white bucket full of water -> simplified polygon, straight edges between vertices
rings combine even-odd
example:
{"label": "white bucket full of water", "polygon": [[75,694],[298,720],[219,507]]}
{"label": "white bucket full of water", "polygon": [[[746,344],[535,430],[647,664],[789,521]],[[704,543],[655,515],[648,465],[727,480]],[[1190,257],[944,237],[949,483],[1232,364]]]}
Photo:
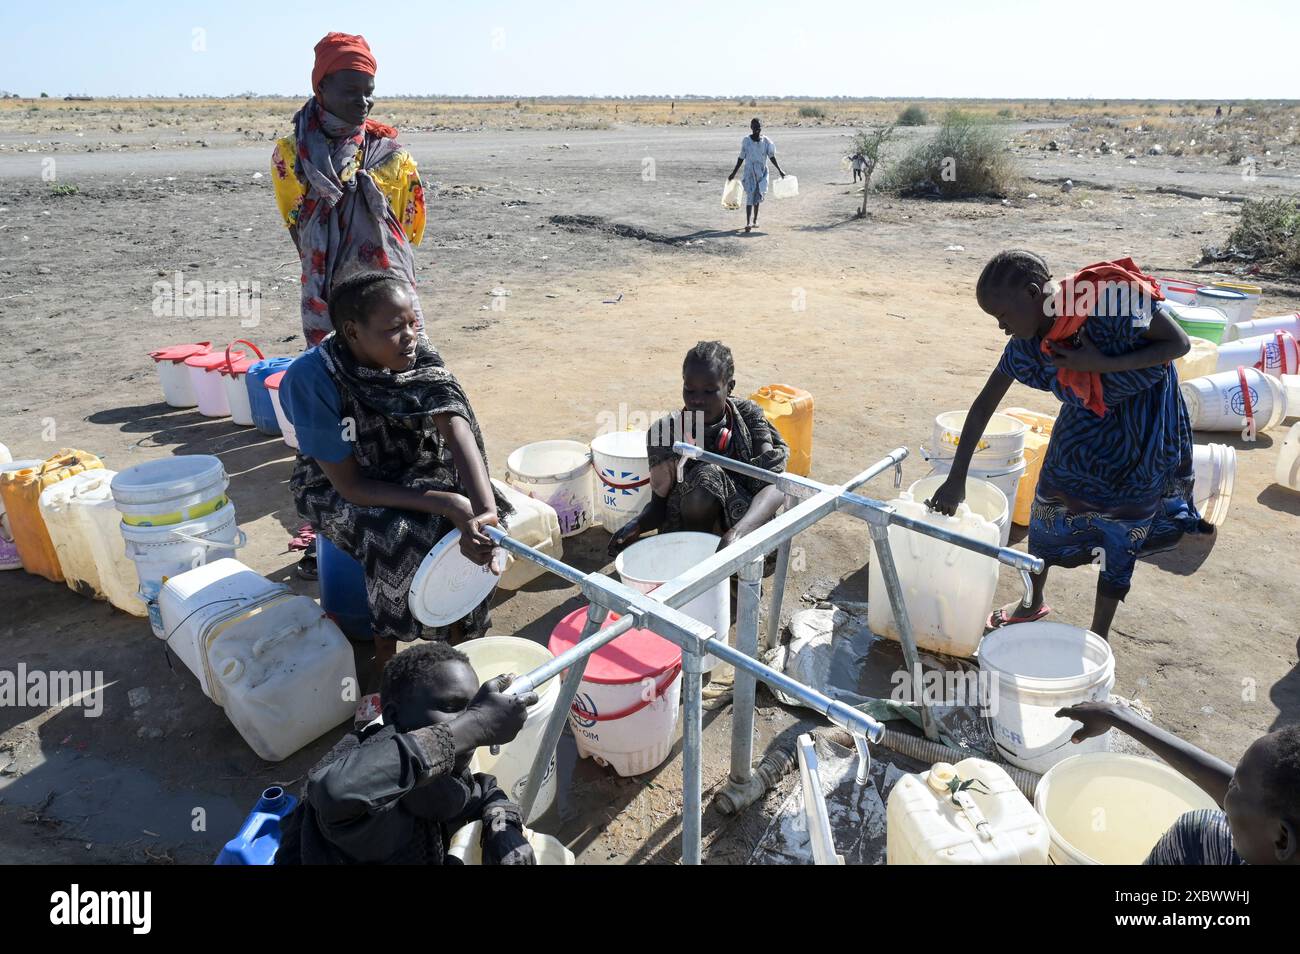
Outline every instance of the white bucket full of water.
{"label": "white bucket full of water", "polygon": [[1278,483],[1293,490],[1300,491],[1300,422],[1296,422],[1289,430],[1280,449],[1275,471],[1275,478]]}
{"label": "white bucket full of water", "polygon": [[641,430],[604,433],[598,436],[590,443],[596,480],[596,509],[601,525],[612,535],[641,513],[649,502],[652,493],[649,482],[650,470],[647,453],[646,431]]}
{"label": "white bucket full of water", "polygon": [[568,440],[550,440],[528,444],[515,450],[507,459],[506,481],[528,495],[544,501],[556,511],[564,538],[575,535],[590,527],[593,519],[592,456],[588,445]]}
{"label": "white bucket full of water", "polygon": [[[569,713],[570,726],[578,752],[614,769],[619,775],[630,776],[650,771],[667,759],[673,747],[681,693],[681,649],[649,629],[632,629],[590,655]],[[588,617],[588,607],[582,607],[562,619],[553,631],[548,646],[556,656],[576,645]],[[619,619],[615,613],[606,616],[605,627]]]}
{"label": "white bucket full of water", "polygon": [[[1009,513],[1014,514],[1016,510],[1021,481],[1027,466],[1023,457],[1009,465],[983,466],[974,460],[968,470],[968,480],[975,479],[988,483],[1003,493],[1007,500]],[[950,473],[952,466],[952,459],[930,459],[931,471],[927,477],[945,477]],[[1006,525],[998,524],[1001,543],[1004,547],[1009,539],[1009,521]],[[981,509],[972,506],[972,511],[983,514]],[[918,496],[918,500],[927,499]],[[996,523],[991,517],[985,517]]]}
{"label": "white bucket full of water", "polygon": [[1194,476],[1193,500],[1203,519],[1212,525],[1219,526],[1225,521],[1235,481],[1236,471],[1236,450],[1229,445],[1219,444],[1194,445],[1193,454]]}
{"label": "white bucket full of water", "polygon": [[798,181],[796,176],[792,175],[787,175],[783,177],[778,176],[772,183],[772,194],[774,199],[782,199],[794,197],[798,196]]}
{"label": "white bucket full of water", "polygon": [[1087,630],[1061,623],[1038,621],[1008,625],[987,634],[980,643],[978,656],[981,672],[989,673],[996,684],[989,705],[990,729],[999,752],[1009,763],[1039,774],[1069,756],[1084,752],[1109,750],[1109,733],[1074,745],[1070,738],[1082,724],[1055,716],[1058,709],[1088,701],[1107,701],[1114,684],[1114,658],[1107,641]]}
{"label": "white bucket full of water", "polygon": [[[660,533],[640,540],[623,550],[615,559],[615,568],[621,581],[642,592],[648,593],[695,567],[716,552],[720,538],[712,534],[693,532]],[[724,578],[706,592],[680,608],[682,612],[712,628],[720,641],[727,640],[730,629],[730,578]],[[718,664],[715,656],[705,655],[702,662],[703,671],[710,671]]]}
{"label": "white bucket full of water", "polygon": [[[972,466],[986,469],[1012,466],[1023,458],[1025,435],[1029,426],[1024,422],[1006,414],[994,413],[979,439],[971,460]],[[952,459],[955,455],[966,418],[967,411],[952,411],[938,414],[934,420],[931,447],[922,449],[926,456],[936,459]]]}
{"label": "white bucket full of water", "polygon": [[1067,757],[1044,773],[1035,790],[1034,806],[1047,824],[1050,836],[1049,859],[1057,865],[1141,864],[1159,840],[1181,815],[1194,810],[1219,808],[1212,798],[1192,781],[1162,762],[1133,755],[1096,752]]}
{"label": "white bucket full of water", "polygon": [[1225,331],[1223,340],[1228,341],[1268,334],[1278,331],[1285,331],[1300,339],[1300,312],[1290,314],[1254,319],[1229,326]]}
{"label": "white bucket full of water", "polygon": [[1297,339],[1288,332],[1278,331],[1271,334],[1239,339],[1219,345],[1215,371],[1232,370],[1239,366],[1252,367],[1278,377],[1300,373],[1300,350],[1297,346]]}
{"label": "white bucket full of water", "polygon": [[[965,486],[965,502],[973,511],[996,525],[999,530],[1001,547],[1008,543],[1011,520],[1011,510],[1007,496],[1000,488],[988,480],[968,476]],[[947,472],[933,474],[913,483],[908,489],[913,498],[923,502],[931,498],[947,478]]]}
{"label": "white bucket full of water", "polygon": [[[546,724],[559,696],[558,679],[553,678],[535,690],[539,701],[529,708],[524,726],[512,742],[499,747],[499,754],[493,755],[489,746],[477,749],[471,763],[471,771],[491,774],[516,805],[522,800],[534,758],[540,745]],[[480,684],[500,675],[511,673],[521,676],[552,660],[554,655],[544,646],[526,638],[508,636],[486,636],[463,643],[457,647],[468,657]],[[527,822],[539,816],[552,807],[556,794],[556,762],[553,754]]]}
{"label": "white bucket full of water", "polygon": [[185,455],[150,461],[130,467],[112,477],[111,489],[114,504],[125,524],[137,526],[160,526],[203,517],[219,510],[229,502],[225,494],[229,482],[220,458],[210,455]]}
{"label": "white bucket full of water", "polygon": [[167,638],[158,604],[158,596],[165,579],[225,557],[232,557],[237,549],[245,545],[246,537],[237,527],[234,504],[227,504],[217,512],[193,521],[156,527],[120,525],[120,531],[125,543],[126,555],[134,562],[140,586],[139,597],[145,603],[154,634],[160,638]]}
{"label": "white bucket full of water", "polygon": [[1252,424],[1257,434],[1281,422],[1287,415],[1287,395],[1279,380],[1255,368],[1239,368],[1193,379],[1179,385],[1188,410],[1192,429],[1204,431],[1230,431],[1245,432]]}

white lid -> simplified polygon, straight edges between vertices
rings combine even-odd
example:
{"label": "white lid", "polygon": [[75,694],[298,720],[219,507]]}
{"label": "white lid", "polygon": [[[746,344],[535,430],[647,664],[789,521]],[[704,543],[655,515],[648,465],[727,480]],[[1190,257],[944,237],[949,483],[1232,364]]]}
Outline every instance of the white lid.
{"label": "white lid", "polygon": [[211,455],[183,455],[142,463],[120,472],[112,481],[112,491],[115,501],[126,504],[148,504],[171,500],[217,487],[216,494],[225,489],[227,481],[221,459]]}
{"label": "white lid", "polygon": [[439,541],[429,552],[414,575],[409,592],[409,610],[421,623],[431,626],[446,626],[461,620],[493,592],[500,578],[489,566],[478,566],[463,555],[459,550],[460,531],[454,530]]}

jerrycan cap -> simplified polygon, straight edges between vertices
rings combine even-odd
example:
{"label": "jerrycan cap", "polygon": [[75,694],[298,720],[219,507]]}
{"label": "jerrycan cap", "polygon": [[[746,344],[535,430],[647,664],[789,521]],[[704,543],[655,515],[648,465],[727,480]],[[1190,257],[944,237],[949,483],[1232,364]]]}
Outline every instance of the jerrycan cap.
{"label": "jerrycan cap", "polygon": [[928,774],[928,785],[935,793],[944,794],[948,792],[950,784],[957,776],[956,770],[951,763],[939,762],[933,765]]}

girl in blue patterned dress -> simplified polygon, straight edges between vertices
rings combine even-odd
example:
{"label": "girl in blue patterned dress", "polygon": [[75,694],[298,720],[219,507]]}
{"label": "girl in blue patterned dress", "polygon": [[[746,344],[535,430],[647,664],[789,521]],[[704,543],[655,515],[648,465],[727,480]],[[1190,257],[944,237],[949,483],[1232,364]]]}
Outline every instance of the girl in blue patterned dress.
{"label": "girl in blue patterned dress", "polygon": [[[1127,596],[1137,556],[1173,546],[1185,532],[1208,531],[1192,501],[1193,474],[1191,428],[1172,362],[1191,348],[1186,335],[1149,294],[1154,284],[1127,261],[1094,265],[1060,284],[1077,290],[1084,275],[1130,275],[1129,289],[1139,288],[1147,293],[1115,294],[1120,283],[1110,283],[1080,314],[1072,315],[1051,275],[1041,256],[1014,249],[995,256],[982,271],[976,290],[978,303],[1010,338],[998,365],[968,412],[950,476],[927,504],[950,515],[963,498],[968,468],[980,436],[1013,380],[1056,396],[1063,403],[1045,456],[1031,512],[1028,550],[1051,566],[1072,567],[1095,563],[1100,573],[1090,629],[1106,638],[1119,602]],[[1015,604],[993,611],[989,627],[1040,619],[1051,610],[1042,599],[1047,570],[1034,578],[1032,605],[1025,610]]]}

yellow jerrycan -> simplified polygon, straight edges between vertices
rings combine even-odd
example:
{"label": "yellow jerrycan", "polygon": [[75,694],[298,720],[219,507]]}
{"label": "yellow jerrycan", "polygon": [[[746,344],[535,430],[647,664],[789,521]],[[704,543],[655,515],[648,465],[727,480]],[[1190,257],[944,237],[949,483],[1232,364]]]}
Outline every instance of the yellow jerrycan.
{"label": "yellow jerrycan", "polygon": [[83,471],[103,468],[103,464],[95,455],[75,449],[62,449],[35,467],[0,473],[0,490],[9,518],[11,531],[24,569],[31,574],[42,576],[54,582],[62,582],[64,578],[58,556],[47,529],[39,505],[39,498],[44,489]]}
{"label": "yellow jerrycan", "polygon": [[786,471],[801,476],[810,476],[813,441],[814,406],[813,396],[805,390],[782,384],[772,384],[760,388],[749,397],[758,405],[789,446],[790,452]]}
{"label": "yellow jerrycan", "polygon": [[1028,427],[1025,437],[1023,454],[1026,466],[1017,488],[1016,505],[1011,521],[1017,525],[1028,526],[1037,484],[1055,420],[1055,416],[1017,407],[1008,409],[1003,413],[1025,423]]}

